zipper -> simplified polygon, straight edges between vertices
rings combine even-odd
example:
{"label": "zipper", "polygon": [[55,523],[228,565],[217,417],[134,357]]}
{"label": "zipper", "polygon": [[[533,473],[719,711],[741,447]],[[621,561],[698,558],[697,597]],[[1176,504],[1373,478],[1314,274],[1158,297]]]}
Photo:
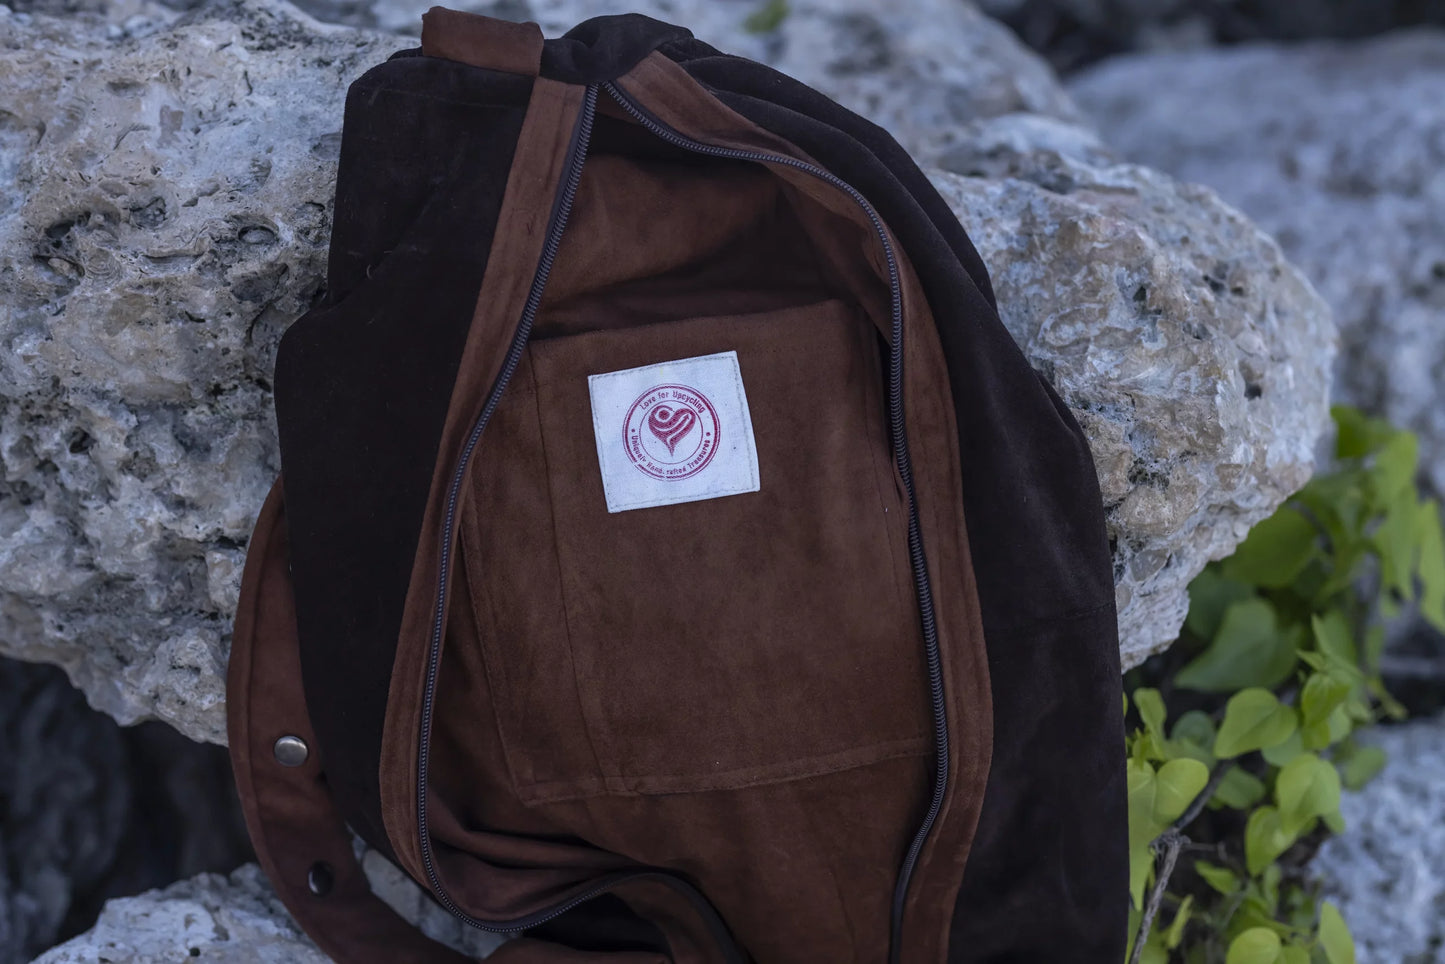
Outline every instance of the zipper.
{"label": "zipper", "polygon": [[791,157],[763,152],[728,148],[697,141],[682,134],[655,118],[614,83],[609,81],[601,85],[623,109],[651,133],[677,147],[708,156],[788,166],[818,178],[848,195],[867,215],[879,239],[888,267],[892,314],[888,398],[891,438],[898,470],[907,494],[909,507],[908,546],[921,615],[933,717],[936,760],[931,800],[903,860],[894,892],[891,918],[890,963],[898,964],[903,911],[917,860],[933,829],[940,812],[949,776],[949,734],[934,606],[923,547],[903,411],[903,320],[901,290],[896,254],[880,216],[860,191],[825,169]]}
{"label": "zipper", "polygon": [[[438,587],[424,687],[418,756],[417,822],[422,863],[433,894],[444,909],[473,928],[494,933],[509,933],[539,926],[627,882],[650,880],[670,886],[690,901],[718,942],[729,962],[742,964],[745,960],[717,911],[699,890],[679,875],[651,868],[619,872],[602,878],[569,899],[532,914],[501,921],[486,921],[465,912],[447,892],[437,868],[428,826],[428,801],[430,741],[457,505],[462,482],[476,446],[520,360],[536,316],[580,180],[595,115],[599,86],[589,84],[569,148],[567,171],[550,216],[544,246],[522,314],[500,372],[473,427],[451,480],[443,526]],[[721,147],[689,138],[657,120],[610,80],[600,86],[650,133],[677,147],[708,156],[788,166],[816,177],[848,195],[867,214],[880,242],[888,268],[892,314],[888,398],[891,443],[909,504],[908,546],[921,615],[934,724],[935,768],[931,801],[907,849],[894,891],[891,915],[890,963],[898,964],[903,910],[917,860],[932,831],[941,808],[949,776],[949,735],[935,616],[920,527],[903,411],[903,324],[900,280],[895,252],[879,214],[857,189],[820,167],[783,155]]]}
{"label": "zipper", "polygon": [[589,144],[598,95],[598,86],[589,85],[569,142],[566,172],[550,213],[544,245],[524,307],[503,364],[467,440],[449,485],[442,535],[439,578],[423,694],[418,759],[417,796],[417,826],[423,867],[433,895],[448,912],[473,928],[491,933],[512,933],[539,926],[623,884],[647,879],[671,887],[690,901],[723,950],[729,964],[745,964],[721,916],[701,892],[680,875],[650,867],[608,874],[574,896],[531,914],[504,920],[483,920],[465,912],[447,890],[437,868],[428,822],[430,744],[451,562],[451,548],[461,485],[477,444],[519,362],[526,345],[558,250],[578,187]]}

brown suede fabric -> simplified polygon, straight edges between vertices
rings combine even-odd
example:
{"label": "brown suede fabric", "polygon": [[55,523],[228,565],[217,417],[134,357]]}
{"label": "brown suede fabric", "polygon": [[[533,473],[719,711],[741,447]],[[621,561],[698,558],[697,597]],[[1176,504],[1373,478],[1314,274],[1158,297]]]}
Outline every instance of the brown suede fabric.
{"label": "brown suede fabric", "polygon": [[417,879],[425,879],[417,837],[417,759],[424,667],[430,641],[441,552],[440,536],[451,472],[499,371],[531,285],[582,98],[582,89],[539,78],[535,83],[505,191],[499,221],[507,230],[499,231],[487,265],[448,410],[409,587],[391,681],[380,767],[380,785],[384,823],[401,865]]}
{"label": "brown suede fabric", "polygon": [[[291,913],[332,958],[350,964],[461,964],[468,959],[426,938],[373,895],[353,851],[351,836],[334,808],[323,775],[323,764],[308,717],[302,688],[291,584],[287,571],[288,551],[281,483],[278,479],[260,512],[249,547],[234,630],[228,673],[228,736],[234,773],[250,836],[263,869]],[[285,735],[300,737],[311,749],[304,766],[284,768],[273,756],[274,741]],[[318,864],[324,865],[333,880],[330,892],[317,896],[308,886],[308,877]]]}
{"label": "brown suede fabric", "polygon": [[438,6],[430,9],[422,16],[421,47],[426,55],[465,63],[472,66],[506,72],[538,76],[544,38],[538,25],[530,22],[516,23]]}
{"label": "brown suede fabric", "polygon": [[[448,892],[472,913],[492,920],[537,911],[607,872],[643,865],[675,870],[698,884],[757,962],[875,962],[887,958],[893,881],[929,795],[933,744],[918,605],[907,553],[907,514],[884,422],[882,334],[890,333],[885,264],[874,229],[851,198],[795,168],[698,159],[659,148],[615,111],[604,107],[534,334],[473,459],[459,523],[465,585],[451,594],[432,739],[431,827]],[[753,418],[763,482],[759,493],[618,514],[605,512],[585,376],[724,350],[737,350]],[[986,780],[991,715],[976,601],[965,591],[936,609],[947,662],[953,779],[948,799],[910,890],[905,961],[942,960],[956,886]],[[951,397],[930,315],[905,260],[902,264],[908,345],[905,399],[932,577],[941,584],[971,586]],[[673,127],[707,142],[797,156],[797,151],[719,105],[656,54],[623,79],[624,87]],[[659,886],[624,887],[619,896],[664,928],[675,962],[710,961],[715,953],[698,921]],[[393,680],[391,721],[402,720],[417,699],[399,679],[420,672],[430,613],[408,616]],[[387,799],[400,800],[411,789],[385,761],[414,758],[415,728],[388,724],[382,781]],[[429,608],[435,595],[435,535],[424,535],[417,569],[434,573],[408,600]],[[472,378],[453,393],[453,411],[476,412],[488,383]],[[415,827],[404,802],[385,811],[394,837]],[[484,282],[477,316],[506,320]],[[462,371],[495,369],[493,354]],[[455,461],[441,460],[436,478],[449,477]]]}
{"label": "brown suede fabric", "polygon": [[[507,945],[496,959],[516,964],[604,961],[724,964],[731,946],[684,890],[656,878],[622,879],[629,871],[667,871],[705,895],[755,964],[879,964],[895,940],[907,964],[944,962],[957,889],[982,806],[993,733],[988,669],[965,523],[955,402],[932,314],[908,257],[889,234],[905,328],[903,408],[943,671],[950,774],[942,807],[913,875],[900,936],[889,933],[898,870],[930,799],[935,747],[919,589],[909,550],[909,506],[888,429],[889,260],[869,215],[843,189],[787,164],[708,158],[665,145],[614,105],[599,104],[588,157],[534,329],[471,458],[455,504],[449,487],[496,383],[536,273],[583,98],[583,88],[541,78],[534,83],[443,427],[397,638],[378,772],[382,820],[399,864],[426,883],[425,845],[448,899],[482,921],[518,921],[605,887],[660,932],[667,949],[583,951],[532,938]],[[759,492],[614,514],[605,509],[586,376],[722,351],[736,351],[752,416],[762,483]],[[798,148],[731,111],[666,56],[652,53],[617,82],[661,122],[703,143],[812,161]],[[498,67],[493,28],[434,9],[422,47],[434,55]],[[422,706],[436,617],[442,630],[432,729],[423,731]],[[419,751],[429,747],[428,838],[418,837]],[[298,683],[275,691],[290,715],[305,707]],[[317,848],[296,839],[287,859],[311,861]],[[331,810],[327,850],[346,834]],[[304,909],[307,929],[339,926]],[[338,959],[371,962],[346,945]],[[232,698],[263,700],[242,683]],[[268,619],[294,619],[280,602]],[[435,611],[445,572],[446,606]]]}

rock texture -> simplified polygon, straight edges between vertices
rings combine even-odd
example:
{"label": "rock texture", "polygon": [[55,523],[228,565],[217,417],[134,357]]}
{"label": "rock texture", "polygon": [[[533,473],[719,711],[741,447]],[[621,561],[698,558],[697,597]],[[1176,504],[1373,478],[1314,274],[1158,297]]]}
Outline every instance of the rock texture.
{"label": "rock texture", "polygon": [[[320,290],[344,87],[361,72],[410,40],[319,24],[286,5],[263,0],[172,15],[141,7],[122,20],[0,13],[0,82],[10,95],[0,125],[0,164],[19,189],[0,201],[0,650],[64,666],[94,704],[124,721],[157,716],[196,739],[221,741],[227,634],[250,522],[277,467],[268,380],[278,335]],[[1074,118],[1074,107],[1040,62],[966,2],[906,0],[881,11],[861,1],[798,4],[778,29],[755,35],[742,28],[754,5],[730,0],[650,0],[653,12],[689,24],[714,45],[770,60],[887,125],[923,160],[949,168],[937,182],[975,236],[997,279],[1007,323],[1086,424],[1096,447],[1115,542],[1125,660],[1133,662],[1172,639],[1183,616],[1186,581],[1308,476],[1311,445],[1324,423],[1324,377],[1333,342],[1326,310],[1265,237],[1211,195],[1116,161]],[[603,9],[602,0],[538,0],[534,7],[491,11],[536,15],[552,31]],[[372,11],[388,26],[404,7],[388,0]]]}
{"label": "rock texture", "polygon": [[22,964],[56,939],[78,895],[96,885],[114,863],[126,828],[131,786],[118,729],[104,717],[93,712],[56,669],[0,660],[0,821],[0,964]]}
{"label": "rock texture", "polygon": [[1445,717],[1375,730],[1368,741],[1384,748],[1390,759],[1384,771],[1358,794],[1345,794],[1341,809],[1349,831],[1329,839],[1311,866],[1326,878],[1326,892],[1339,905],[1354,934],[1361,964],[1440,964],[1445,961],[1445,818]]}
{"label": "rock texture", "polygon": [[291,920],[257,866],[249,864],[230,875],[204,874],[159,890],[109,902],[93,930],[38,957],[33,964],[170,964],[197,959],[215,964],[330,964],[330,959],[316,949]]}
{"label": "rock texture", "polygon": [[1304,270],[1334,308],[1343,338],[1337,376],[1337,396],[1420,432],[1424,473],[1437,493],[1445,493],[1445,406],[1440,385],[1445,375],[1445,100],[1445,31],[1419,30],[1350,45],[1320,43],[1291,47],[1258,46],[1181,55],[1124,57],[1074,79],[1071,90],[1101,126],[1105,140],[1135,160],[1191,181],[1209,184],[1278,239],[1287,256]]}
{"label": "rock texture", "polygon": [[[216,964],[331,964],[329,959],[295,925],[258,866],[249,864],[228,875],[202,874],[161,889],[108,902],[94,929],[36,958],[33,964],[171,964],[196,958]],[[486,957],[504,938],[471,930],[428,899],[401,871],[375,853],[367,853],[362,861],[373,889],[380,897],[429,936],[473,957]]]}
{"label": "rock texture", "polygon": [[9,188],[0,197],[0,651],[62,665],[94,704],[123,722],[159,716],[195,739],[222,742],[226,641],[246,538],[277,465],[268,380],[278,335],[318,292],[324,267],[342,101],[347,82],[405,42],[323,26],[290,9],[237,5],[170,27],[171,15],[151,7],[117,22],[16,15],[0,7],[0,169]]}
{"label": "rock texture", "polygon": [[970,152],[955,151],[947,163],[970,176],[939,172],[933,181],[957,213],[989,265],[1004,322],[1037,366],[1047,373],[1089,435],[1109,516],[1125,664],[1134,664],[1173,641],[1187,611],[1187,584],[1208,560],[1228,554],[1249,529],[1310,477],[1315,442],[1325,429],[1333,330],[1327,309],[1270,238],[1207,189],[1181,184],[1147,168],[1110,162],[1099,145],[1079,129],[1050,119],[1015,114],[974,125],[964,133]]}

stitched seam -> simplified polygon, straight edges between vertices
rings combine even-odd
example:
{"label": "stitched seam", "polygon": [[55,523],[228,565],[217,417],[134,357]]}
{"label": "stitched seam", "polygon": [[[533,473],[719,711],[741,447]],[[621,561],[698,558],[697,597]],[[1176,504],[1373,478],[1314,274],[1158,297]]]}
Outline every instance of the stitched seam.
{"label": "stitched seam", "polygon": [[1000,627],[985,627],[985,636],[1007,635],[1013,637],[1024,637],[1042,632],[1060,623],[1088,619],[1112,611],[1114,607],[1114,602],[1108,602],[1088,609],[1072,610],[1059,615],[1030,621],[1011,624]]}
{"label": "stitched seam", "polygon": [[[644,797],[735,790],[790,783],[800,780],[874,765],[883,762],[932,753],[931,737],[915,737],[862,748],[854,748],[826,755],[830,760],[798,769],[788,769],[788,763],[764,766],[743,767],[714,776],[710,781],[693,774],[650,775],[644,778],[624,776],[616,779],[654,783],[673,781],[687,785],[674,788],[643,789],[596,786],[597,780],[573,781],[560,786],[556,783],[533,783],[522,802],[532,805],[608,796]],[[774,769],[782,771],[775,775],[754,776],[759,770]],[[549,786],[557,788],[549,793],[545,788]]]}

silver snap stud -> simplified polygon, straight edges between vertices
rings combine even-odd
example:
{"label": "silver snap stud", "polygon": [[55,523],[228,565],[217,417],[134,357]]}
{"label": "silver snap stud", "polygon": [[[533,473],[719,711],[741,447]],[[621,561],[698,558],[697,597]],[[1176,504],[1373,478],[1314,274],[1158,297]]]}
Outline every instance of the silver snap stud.
{"label": "silver snap stud", "polygon": [[334,875],[329,865],[323,862],[317,862],[309,869],[307,881],[309,890],[316,896],[323,897],[330,893],[334,884]]}
{"label": "silver snap stud", "polygon": [[273,750],[277,762],[286,767],[299,767],[305,763],[309,754],[309,749],[305,741],[293,735],[285,735],[276,740]]}

